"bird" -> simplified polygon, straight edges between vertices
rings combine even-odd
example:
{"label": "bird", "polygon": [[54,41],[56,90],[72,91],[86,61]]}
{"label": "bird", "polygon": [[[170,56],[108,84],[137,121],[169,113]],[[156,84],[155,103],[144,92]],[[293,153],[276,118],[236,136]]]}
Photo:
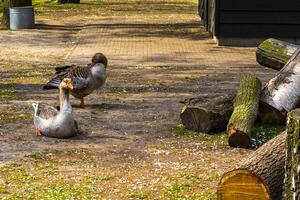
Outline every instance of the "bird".
{"label": "bird", "polygon": [[106,80],[107,75],[106,70],[108,63],[107,58],[101,53],[96,53],[92,58],[92,62],[86,66],[70,65],[55,68],[55,73],[53,77],[43,86],[43,90],[46,90],[58,88],[60,83],[63,78],[71,78],[73,82],[74,86],[74,90],[71,90],[71,95],[76,98],[80,99],[80,107],[85,108],[84,98],[90,94],[95,90],[103,86]]}
{"label": "bird", "polygon": [[36,136],[44,135],[45,136],[59,138],[68,138],[76,135],[81,132],[78,126],[78,124],[73,115],[72,107],[69,101],[69,93],[73,88],[73,84],[71,78],[64,78],[61,82],[59,87],[60,93],[59,97],[60,99],[60,111],[49,105],[41,103],[34,103],[32,104],[34,111],[34,120],[35,132]]}

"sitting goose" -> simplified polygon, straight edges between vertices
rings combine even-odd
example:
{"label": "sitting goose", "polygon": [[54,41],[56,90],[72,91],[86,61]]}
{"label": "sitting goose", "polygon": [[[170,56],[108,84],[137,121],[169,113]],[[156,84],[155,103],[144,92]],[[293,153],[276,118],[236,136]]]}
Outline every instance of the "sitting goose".
{"label": "sitting goose", "polygon": [[59,67],[55,68],[56,71],[54,77],[45,85],[43,87],[44,90],[58,88],[59,84],[63,78],[67,77],[73,79],[74,89],[70,92],[75,98],[79,98],[81,100],[80,107],[85,107],[84,101],[84,97],[90,94],[95,90],[99,88],[104,84],[106,80],[106,76],[107,58],[101,53],[96,53],[92,59],[92,63],[87,66],[78,66],[74,65]]}
{"label": "sitting goose", "polygon": [[74,119],[73,115],[72,108],[69,101],[69,91],[73,89],[72,80],[68,78],[64,78],[60,84],[59,88],[60,90],[60,108],[59,112],[56,108],[45,104],[39,104],[33,103],[34,113],[34,123],[36,132],[36,136],[42,135],[50,137],[61,138],[67,138],[75,135],[79,133],[79,129],[78,128],[77,123]]}

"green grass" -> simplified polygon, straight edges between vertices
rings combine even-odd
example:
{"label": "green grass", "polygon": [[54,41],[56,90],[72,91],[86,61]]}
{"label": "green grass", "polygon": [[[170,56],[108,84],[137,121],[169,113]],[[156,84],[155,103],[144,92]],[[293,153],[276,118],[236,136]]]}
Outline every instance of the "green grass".
{"label": "green grass", "polygon": [[133,192],[129,194],[129,198],[134,199],[147,199],[148,198],[148,194],[140,191],[141,192]]}
{"label": "green grass", "polygon": [[206,145],[209,147],[223,147],[228,146],[227,141],[227,137],[225,133],[226,132],[210,133],[211,134],[200,133],[188,130],[186,128],[183,124],[177,124],[170,128],[170,132],[171,132],[180,137],[184,137],[190,139],[195,139],[205,141]]}
{"label": "green grass", "polygon": [[264,124],[258,123],[256,124],[255,124],[251,131],[252,131],[252,138],[253,138],[262,142],[263,143],[264,143],[271,139],[286,129],[285,125],[268,124]]}
{"label": "green grass", "polygon": [[191,186],[189,184],[176,182],[172,184],[171,185],[166,187],[163,193],[163,195],[164,199],[177,200],[181,199],[185,199],[187,198],[187,194],[185,193],[189,192]]}
{"label": "green grass", "polygon": [[20,99],[20,98],[17,94],[16,96],[16,92],[13,88],[9,87],[8,88],[2,89],[0,89],[0,101],[16,100]]}

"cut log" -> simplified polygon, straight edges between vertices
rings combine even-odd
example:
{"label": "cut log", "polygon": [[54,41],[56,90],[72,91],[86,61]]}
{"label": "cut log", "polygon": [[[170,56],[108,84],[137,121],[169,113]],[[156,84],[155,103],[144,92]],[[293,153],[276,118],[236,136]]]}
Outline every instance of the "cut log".
{"label": "cut log", "polygon": [[3,12],[2,21],[1,23],[7,27],[9,27],[9,8],[12,7],[17,7],[28,6],[32,6],[32,0],[4,0],[3,3]]}
{"label": "cut log", "polygon": [[288,114],[287,131],[287,145],[286,156],[287,154],[285,168],[284,193],[284,198],[282,199],[289,200],[296,200],[300,199],[300,153],[299,155],[300,149],[300,134],[299,130],[300,126],[300,109],[296,109]]}
{"label": "cut log", "polygon": [[232,147],[240,147],[245,148],[249,147],[250,143],[251,129],[257,117],[259,102],[259,97],[261,90],[261,81],[257,78],[251,75],[247,75],[241,79],[238,91],[234,101],[234,110],[230,118],[227,128],[228,144]]}
{"label": "cut log", "polygon": [[285,154],[286,148],[286,141],[287,135],[285,131],[266,143],[250,155],[250,156],[240,163],[239,167],[224,174],[221,178],[218,185],[218,193],[217,191],[218,200],[254,200],[252,199],[261,200],[281,200],[283,187],[284,177]]}
{"label": "cut log", "polygon": [[284,124],[286,121],[286,113],[294,109],[298,106],[300,99],[300,49],[298,49],[291,58],[288,62],[281,70],[279,74],[269,81],[263,89],[261,95],[260,100],[261,104],[260,107],[259,117],[263,123],[280,123]]}
{"label": "cut log", "polygon": [[184,106],[180,115],[181,120],[187,129],[199,132],[207,133],[211,132],[222,131],[226,130],[226,126],[233,111],[233,101],[234,95],[226,95],[221,97],[217,97],[210,99],[208,103],[203,103],[204,100],[203,97],[199,97],[195,98],[187,99],[184,102]]}
{"label": "cut log", "polygon": [[271,38],[270,38],[261,43],[257,48],[256,53],[256,59],[259,64],[263,66],[271,68],[276,70],[280,70],[288,61],[300,46],[296,45],[283,41]]}

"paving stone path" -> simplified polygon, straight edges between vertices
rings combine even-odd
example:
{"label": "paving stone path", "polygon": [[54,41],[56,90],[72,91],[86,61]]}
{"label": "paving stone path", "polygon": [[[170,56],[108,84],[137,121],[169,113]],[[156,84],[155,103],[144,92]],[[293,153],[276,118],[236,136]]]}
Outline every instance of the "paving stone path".
{"label": "paving stone path", "polygon": [[[206,96],[208,102],[212,95],[236,92],[238,82],[244,74],[255,74],[265,82],[274,75],[275,71],[261,67],[255,61],[255,48],[218,47],[201,24],[197,12],[197,4],[193,1],[186,9],[174,10],[171,3],[163,2],[164,7],[155,1],[147,5],[158,10],[155,14],[135,11],[125,10],[122,16],[111,15],[90,17],[79,23],[64,21],[49,21],[43,18],[37,18],[39,25],[36,30],[13,31],[0,31],[0,61],[5,65],[14,67],[2,67],[2,89],[8,86],[4,81],[11,81],[16,93],[22,98],[5,101],[1,106],[2,111],[12,107],[23,110],[27,113],[31,112],[31,103],[37,101],[47,102],[56,106],[58,94],[54,91],[42,91],[40,88],[52,72],[52,68],[58,64],[68,63],[87,64],[95,52],[103,52],[109,59],[108,72],[109,76],[105,87],[89,96],[85,101],[93,107],[86,109],[73,108],[81,127],[85,130],[85,134],[69,140],[60,140],[34,136],[32,119],[22,119],[20,123],[10,122],[0,126],[1,139],[0,162],[15,162],[19,160],[25,163],[31,159],[23,155],[46,151],[57,153],[58,160],[77,149],[83,149],[90,157],[94,166],[89,169],[81,162],[63,169],[60,174],[65,175],[71,172],[88,171],[92,173],[111,174],[119,178],[100,184],[101,195],[110,199],[128,199],[128,192],[145,191],[152,197],[163,199],[159,185],[170,184],[183,173],[191,173],[204,178],[193,187],[193,192],[215,191],[217,180],[207,177],[212,173],[221,174],[251,151],[225,147],[219,144],[223,137],[219,135],[209,136],[202,134],[196,137],[177,136],[176,132],[180,124],[179,115],[182,105],[178,102],[185,98],[196,96]],[[13,78],[18,73],[25,73],[29,70],[47,70],[47,77],[41,77],[40,82],[33,81],[34,75],[21,79]],[[78,100],[71,98],[73,105],[80,104]]]}

